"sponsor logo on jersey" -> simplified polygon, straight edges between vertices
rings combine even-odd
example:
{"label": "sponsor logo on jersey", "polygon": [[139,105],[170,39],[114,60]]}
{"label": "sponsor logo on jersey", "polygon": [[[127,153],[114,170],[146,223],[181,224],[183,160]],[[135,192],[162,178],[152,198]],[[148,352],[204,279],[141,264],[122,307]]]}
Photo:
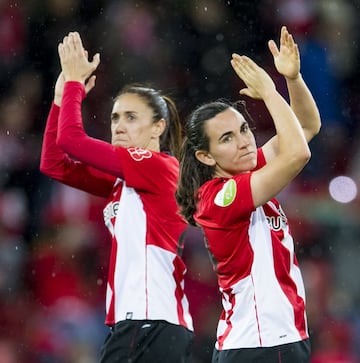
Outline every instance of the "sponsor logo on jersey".
{"label": "sponsor logo on jersey", "polygon": [[140,161],[144,159],[151,158],[152,156],[152,154],[150,150],[147,150],[136,147],[131,147],[127,149],[131,157],[136,161]]}
{"label": "sponsor logo on jersey", "polygon": [[119,206],[119,202],[113,202],[115,203],[110,203],[105,207],[104,212],[103,210],[105,224],[108,225],[110,222],[111,224],[111,219],[114,217],[116,217],[118,210]]}
{"label": "sponsor logo on jersey", "polygon": [[217,194],[214,201],[215,204],[221,207],[226,207],[232,204],[232,203],[235,199],[237,191],[237,187],[236,183],[234,179],[229,179],[223,186],[222,188]]}
{"label": "sponsor logo on jersey", "polygon": [[267,222],[270,228],[275,231],[280,231],[282,230],[286,227],[287,223],[287,218],[284,212],[281,207],[282,206],[278,206],[277,210],[279,214],[280,215],[266,216],[266,218]]}

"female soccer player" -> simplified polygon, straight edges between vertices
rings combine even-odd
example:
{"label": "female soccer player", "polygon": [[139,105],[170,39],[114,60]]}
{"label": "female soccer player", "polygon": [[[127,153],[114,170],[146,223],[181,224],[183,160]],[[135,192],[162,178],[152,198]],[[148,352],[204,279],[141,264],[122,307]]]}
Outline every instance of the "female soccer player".
{"label": "female soccer player", "polygon": [[232,67],[247,86],[239,93],[263,101],[272,117],[277,134],[259,149],[249,125],[250,119],[244,107],[238,111],[239,103],[232,105],[225,102],[212,102],[201,106],[192,113],[188,121],[180,164],[180,172],[177,201],[185,218],[192,224],[201,226],[204,232],[207,247],[212,258],[222,296],[223,310],[217,329],[217,339],[213,355],[213,363],[255,362],[260,363],[308,363],[310,359],[310,346],[305,307],[305,292],[300,270],[294,251],[294,245],[285,214],[275,196],[287,186],[303,168],[311,157],[308,143],[320,128],[320,117],[315,103],[300,74],[300,59],[298,49],[287,29],[282,27],[279,50],[273,41],[268,42],[277,70],[286,77],[292,108],[278,92],[273,81],[266,72],[248,57],[234,54],[231,61]]}
{"label": "female soccer player", "polygon": [[141,86],[127,86],[116,96],[111,115],[112,144],[88,136],[83,129],[81,109],[82,99],[95,85],[95,78],[92,74],[100,62],[99,54],[89,61],[78,33],[74,32],[65,37],[58,47],[62,71],[56,83],[54,100],[48,118],[44,136],[41,158],[41,171],[53,179],[71,186],[108,199],[104,212],[105,223],[109,230],[112,240],[106,301],[106,323],[111,329],[101,351],[100,363],[127,362],[190,362],[190,347],[193,336],[192,320],[188,308],[188,302],[184,292],[183,279],[186,268],[181,257],[183,233],[187,225],[177,212],[175,193],[178,177],[178,160],[168,153],[178,154],[181,137],[181,125],[175,105],[171,99],[161,95],[159,91]]}

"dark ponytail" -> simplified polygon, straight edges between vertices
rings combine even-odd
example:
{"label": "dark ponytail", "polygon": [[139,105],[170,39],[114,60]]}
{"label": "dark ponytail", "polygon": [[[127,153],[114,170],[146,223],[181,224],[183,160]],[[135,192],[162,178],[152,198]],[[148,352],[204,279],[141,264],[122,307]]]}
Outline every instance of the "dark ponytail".
{"label": "dark ponytail", "polygon": [[161,150],[168,151],[179,160],[180,156],[180,152],[182,139],[182,126],[179,114],[176,107],[174,101],[167,96],[163,96],[168,108],[168,112],[169,116],[167,120],[167,127],[165,131],[161,136],[160,141],[160,146]]}
{"label": "dark ponytail", "polygon": [[178,187],[176,193],[176,199],[177,203],[180,208],[180,212],[191,225],[196,225],[193,215],[196,209],[197,199],[197,191],[202,184],[206,181],[212,179],[213,175],[213,167],[210,167],[200,162],[195,156],[195,152],[196,150],[187,137],[185,137],[180,155],[180,166]]}
{"label": "dark ponytail", "polygon": [[205,131],[206,122],[232,106],[224,101],[216,101],[201,106],[194,110],[188,119],[186,126],[186,135],[182,147],[180,158],[180,170],[178,186],[176,194],[176,199],[181,213],[190,224],[196,225],[193,215],[196,210],[196,206],[198,201],[197,192],[201,185],[213,178],[215,167],[209,166],[202,163],[195,157],[195,151],[200,150],[209,151],[209,138]]}

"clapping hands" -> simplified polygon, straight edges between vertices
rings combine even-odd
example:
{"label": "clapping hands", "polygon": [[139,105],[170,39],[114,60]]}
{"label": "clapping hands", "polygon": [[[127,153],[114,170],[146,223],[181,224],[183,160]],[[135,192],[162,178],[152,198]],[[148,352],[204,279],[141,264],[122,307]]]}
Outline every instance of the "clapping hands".
{"label": "clapping hands", "polygon": [[231,60],[231,64],[233,68],[239,77],[243,80],[247,87],[240,90],[239,94],[248,96],[255,99],[264,99],[273,92],[276,91],[275,85],[273,81],[263,68],[259,67],[253,60],[246,56],[241,56],[235,53],[234,53]]}
{"label": "clapping hands", "polygon": [[86,81],[92,74],[97,68],[100,62],[100,56],[98,53],[94,55],[92,61],[89,61],[87,51],[84,49],[79,33],[75,32],[70,32],[63,40],[58,46],[58,51],[63,74],[65,81],[75,81],[82,82],[84,85]]}

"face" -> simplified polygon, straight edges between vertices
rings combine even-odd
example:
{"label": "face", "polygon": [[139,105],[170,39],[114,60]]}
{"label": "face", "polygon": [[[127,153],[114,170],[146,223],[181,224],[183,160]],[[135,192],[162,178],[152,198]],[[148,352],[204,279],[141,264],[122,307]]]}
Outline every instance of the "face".
{"label": "face", "polygon": [[136,94],[126,93],[119,96],[114,104],[111,115],[111,127],[112,143],[114,146],[131,147],[137,147],[152,150],[159,151],[159,138],[162,132],[163,132],[162,125],[165,121],[161,120],[155,123],[153,121],[153,111],[147,104],[145,100]]}
{"label": "face", "polygon": [[254,136],[250,129],[248,124],[242,115],[233,108],[229,108],[215,116],[214,118],[208,120],[205,125],[205,131],[209,138],[209,152],[198,151],[196,157],[202,162],[210,166],[215,166],[215,177],[230,177],[234,175],[252,170],[257,165],[257,148]]}

